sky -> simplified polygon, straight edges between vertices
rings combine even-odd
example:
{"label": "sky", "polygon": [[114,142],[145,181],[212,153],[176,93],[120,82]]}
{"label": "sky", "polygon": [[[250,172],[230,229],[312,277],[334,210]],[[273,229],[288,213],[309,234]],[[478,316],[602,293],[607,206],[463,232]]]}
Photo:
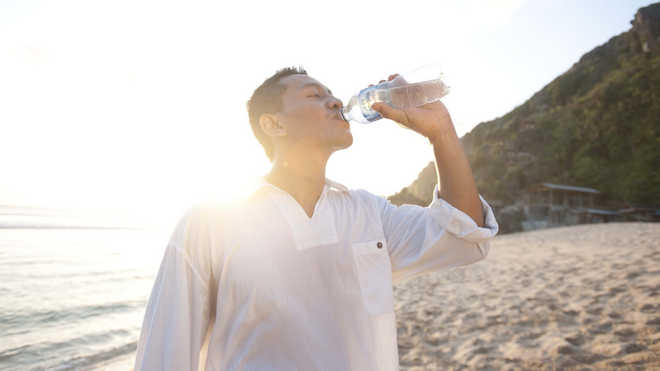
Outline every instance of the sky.
{"label": "sky", "polygon": [[[130,214],[153,221],[175,217],[194,204],[208,200],[225,201],[244,194],[254,179],[269,172],[270,164],[250,128],[245,104],[255,88],[279,68],[301,65],[345,103],[357,91],[394,73],[404,73],[431,62],[440,63],[452,92],[443,99],[461,136],[478,124],[507,114],[569,68],[585,53],[628,29],[637,9],[653,1],[588,0],[582,1],[350,1],[313,2],[305,1],[223,1],[69,0],[1,0],[0,5],[0,161],[0,205],[23,205]],[[434,156],[427,139],[390,121],[382,120],[366,125],[352,122],[353,146],[332,155],[326,169],[327,177],[351,188],[361,188],[385,197],[410,184]]]}

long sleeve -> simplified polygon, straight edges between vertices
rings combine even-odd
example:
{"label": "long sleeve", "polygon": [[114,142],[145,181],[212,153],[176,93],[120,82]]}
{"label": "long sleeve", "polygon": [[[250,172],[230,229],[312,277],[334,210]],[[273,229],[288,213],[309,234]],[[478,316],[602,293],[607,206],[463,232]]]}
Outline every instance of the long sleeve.
{"label": "long sleeve", "polygon": [[480,228],[470,216],[438,197],[438,188],[436,184],[433,194],[433,200],[429,206],[403,205],[397,207],[382,197],[378,197],[378,206],[391,260],[394,283],[402,282],[427,272],[471,264],[483,259],[488,255],[490,248],[490,241],[499,231],[491,206],[479,195],[485,220],[485,226]]}
{"label": "long sleeve", "polygon": [[135,370],[198,370],[199,355],[211,318],[214,302],[211,245],[212,236],[207,225],[203,220],[203,213],[191,210],[179,222],[168,244],[147,305],[137,349]]}

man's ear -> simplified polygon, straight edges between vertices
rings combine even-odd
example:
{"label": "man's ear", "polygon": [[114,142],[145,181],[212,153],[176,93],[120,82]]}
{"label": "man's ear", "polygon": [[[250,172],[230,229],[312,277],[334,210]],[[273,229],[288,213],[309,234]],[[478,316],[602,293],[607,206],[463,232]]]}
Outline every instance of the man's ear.
{"label": "man's ear", "polygon": [[271,136],[287,136],[286,129],[281,124],[276,115],[270,114],[262,114],[259,119],[259,124],[262,130],[266,135]]}

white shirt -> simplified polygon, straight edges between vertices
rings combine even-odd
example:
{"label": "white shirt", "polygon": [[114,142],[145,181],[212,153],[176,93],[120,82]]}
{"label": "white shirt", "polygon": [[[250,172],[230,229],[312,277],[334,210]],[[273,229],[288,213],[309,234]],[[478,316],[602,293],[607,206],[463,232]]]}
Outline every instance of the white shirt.
{"label": "white shirt", "polygon": [[[222,370],[333,370],[399,370],[397,336],[392,285],[427,272],[474,263],[485,258],[490,250],[489,241],[499,230],[491,208],[480,195],[486,225],[482,229],[466,214],[438,197],[436,185],[431,204],[427,207],[412,205],[395,206],[385,199],[363,190],[349,190],[341,184],[327,180],[311,219],[292,196],[261,178],[259,188],[247,198],[221,207],[193,207],[180,221],[167,247],[147,306],[137,350],[135,370],[198,370]],[[201,349],[206,339],[208,352]]]}

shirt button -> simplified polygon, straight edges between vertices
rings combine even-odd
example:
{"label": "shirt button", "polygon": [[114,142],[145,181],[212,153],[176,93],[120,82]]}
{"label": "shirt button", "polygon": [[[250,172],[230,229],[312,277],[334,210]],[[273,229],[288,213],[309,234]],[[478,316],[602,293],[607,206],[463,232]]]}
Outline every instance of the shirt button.
{"label": "shirt button", "polygon": [[382,242],[378,242],[377,245],[378,248],[382,248],[383,245]]}

